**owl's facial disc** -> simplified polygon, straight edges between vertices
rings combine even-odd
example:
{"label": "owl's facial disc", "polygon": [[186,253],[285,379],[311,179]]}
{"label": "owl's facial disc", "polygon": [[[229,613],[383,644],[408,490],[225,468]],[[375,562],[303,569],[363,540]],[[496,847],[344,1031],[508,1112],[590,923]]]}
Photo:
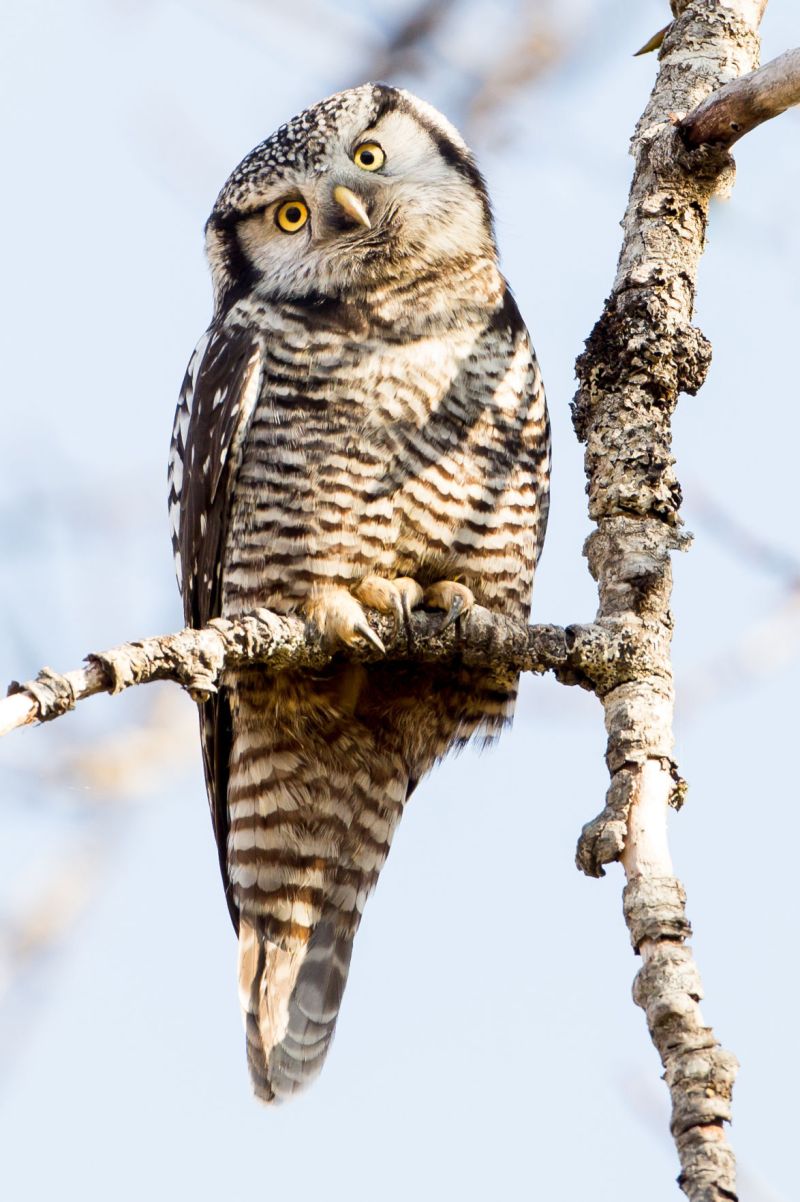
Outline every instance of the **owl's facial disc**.
{"label": "owl's facial disc", "polygon": [[493,259],[496,255],[486,189],[467,148],[443,116],[412,96],[382,85],[364,85],[314,106],[289,123],[249,155],[231,177],[219,197],[207,228],[207,243],[218,303],[245,287],[274,297],[299,298],[310,295],[361,296],[386,279],[388,269],[394,281],[412,280],[423,270],[445,270],[449,261],[463,262],[466,255]]}

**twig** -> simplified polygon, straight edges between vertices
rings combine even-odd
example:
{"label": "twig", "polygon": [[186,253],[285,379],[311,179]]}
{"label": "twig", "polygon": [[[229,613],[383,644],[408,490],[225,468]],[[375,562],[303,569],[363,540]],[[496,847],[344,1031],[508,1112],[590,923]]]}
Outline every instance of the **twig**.
{"label": "twig", "polygon": [[[479,124],[497,140],[498,132],[497,111],[512,100],[514,96],[555,66],[565,55],[570,45],[566,29],[558,29],[554,14],[545,12],[541,3],[528,0],[521,7],[513,27],[513,36],[498,52],[494,59],[486,63],[475,82],[467,106],[467,119],[471,130]],[[579,35],[572,22],[569,32],[573,39]]]}
{"label": "twig", "polygon": [[432,40],[455,6],[455,0],[424,0],[389,34],[384,45],[373,63],[365,72],[367,78],[382,79],[393,79],[405,72],[412,72],[418,69],[426,54],[430,52]]}
{"label": "twig", "polygon": [[425,44],[442,23],[455,4],[455,0],[425,0],[405,19],[387,41],[385,67],[387,71],[395,71],[412,63],[416,51]]}
{"label": "twig", "polygon": [[797,591],[800,587],[800,559],[794,552],[776,544],[760,530],[752,528],[740,519],[734,511],[717,501],[697,480],[691,480],[691,508],[692,520],[697,519],[716,540],[740,561],[745,568],[759,571],[779,580],[789,591]]}
{"label": "twig", "polygon": [[682,722],[691,721],[702,708],[721,699],[727,700],[771,675],[784,670],[795,661],[800,653],[800,588],[796,587],[783,594],[779,604],[760,619],[740,632],[735,642],[713,657],[684,674],[678,713]]}
{"label": "twig", "polygon": [[693,149],[707,143],[728,148],[763,122],[781,114],[791,107],[800,104],[800,47],[784,53],[764,66],[727,84],[712,94],[681,120],[677,127],[686,146]]}
{"label": "twig", "polygon": [[[69,712],[78,701],[101,692],[116,693],[131,686],[165,679],[179,683],[198,699],[215,691],[225,670],[258,662],[273,671],[320,669],[342,652],[324,646],[317,633],[297,618],[279,616],[262,608],[235,621],[218,618],[201,630],[187,628],[175,633],[152,637],[87,656],[87,667],[60,674],[44,667],[35,680],[22,684],[12,683],[8,697],[0,702],[0,735],[29,723],[48,721]],[[384,642],[387,658],[430,664],[458,659],[461,663],[490,670],[510,668],[539,673],[553,671],[561,681],[593,688],[600,693],[648,666],[640,660],[650,649],[632,648],[622,631],[618,637],[595,626],[523,626],[476,606],[461,623],[442,631],[442,616],[423,613],[413,614],[408,634],[391,620],[370,612],[370,621]],[[381,660],[380,653],[366,645],[346,649],[347,658],[365,661]]]}
{"label": "twig", "polygon": [[634,53],[634,57],[644,56],[659,49],[663,43],[665,36],[669,30],[671,23],[669,23],[649,38],[641,48]]}

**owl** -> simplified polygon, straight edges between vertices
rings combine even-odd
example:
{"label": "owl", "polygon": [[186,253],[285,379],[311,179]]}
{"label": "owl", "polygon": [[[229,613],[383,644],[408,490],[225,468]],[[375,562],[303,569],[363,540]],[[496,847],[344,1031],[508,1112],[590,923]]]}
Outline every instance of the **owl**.
{"label": "owl", "polygon": [[518,676],[501,668],[348,661],[346,648],[366,642],[384,651],[364,614],[370,607],[403,624],[416,606],[440,612],[442,624],[466,620],[474,602],[518,620],[526,619],[548,510],[549,430],[541,378],[527,332],[498,262],[487,189],[467,146],[447,120],[425,102],[391,86],[366,84],[325,99],[294,118],[245,157],[221,190],[205,229],[214,293],[214,316],[189,363],[174,423],[169,475],[174,551],[187,624],[196,627],[260,607],[303,617],[335,653],[326,671],[269,674],[257,667],[228,672],[217,694],[199,706],[207,788],[225,891],[238,942],[238,984],[250,1074],[256,1095],[269,1103],[292,1096],[319,1073],[334,1034],[356,932],[409,796],[438,759],[473,736],[490,741],[512,717]]}

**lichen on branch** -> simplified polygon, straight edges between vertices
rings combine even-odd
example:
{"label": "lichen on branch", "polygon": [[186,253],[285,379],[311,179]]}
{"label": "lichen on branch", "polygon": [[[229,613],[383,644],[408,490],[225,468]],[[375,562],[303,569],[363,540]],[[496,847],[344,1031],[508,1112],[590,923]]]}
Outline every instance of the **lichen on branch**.
{"label": "lichen on branch", "polygon": [[[256,663],[270,671],[319,670],[338,656],[369,663],[384,658],[368,643],[344,649],[326,646],[315,629],[298,618],[260,609],[237,620],[218,618],[201,630],[187,628],[174,633],[148,638],[87,655],[87,667],[60,674],[44,667],[33,682],[11,684],[8,697],[0,702],[0,735],[28,723],[49,721],[70,711],[78,701],[100,692],[116,693],[132,686],[171,679],[200,700],[217,689],[226,670]],[[581,685],[600,692],[642,670],[647,648],[632,645],[623,632],[619,638],[591,624],[560,627],[552,625],[524,626],[476,605],[467,617],[443,630],[442,615],[414,612],[407,628],[370,610],[368,619],[384,643],[387,658],[430,664],[454,661],[491,670],[504,669],[538,673],[551,671],[564,683]]]}
{"label": "lichen on branch", "polygon": [[623,228],[623,241],[612,291],[576,365],[579,387],[572,409],[576,434],[584,442],[589,512],[598,525],[586,544],[589,568],[598,586],[599,606],[595,624],[610,633],[627,631],[630,644],[650,649],[641,672],[601,693],[608,739],[606,758],[611,778],[603,812],[584,827],[577,850],[578,866],[590,875],[602,875],[606,863],[620,859],[627,877],[623,908],[634,948],[644,961],[634,987],[634,999],[645,1011],[651,1036],[661,1057],[672,1102],[672,1130],[682,1167],[680,1185],[693,1202],[735,1200],[735,1161],[721,1124],[729,1119],[736,1060],[718,1044],[699,1012],[700,978],[686,940],[690,932],[682,886],[673,873],[667,838],[667,813],[682,803],[685,790],[674,755],[670,552],[687,545],[680,528],[681,493],[671,449],[671,419],[681,393],[697,393],[710,364],[711,347],[692,322],[698,266],[704,246],[710,198],[732,182],[733,166],[725,145],[690,140],[694,115],[711,94],[757,65],[759,22],[766,0],[671,0],[675,22],[665,31],[657,80],[631,142],[635,166]]}

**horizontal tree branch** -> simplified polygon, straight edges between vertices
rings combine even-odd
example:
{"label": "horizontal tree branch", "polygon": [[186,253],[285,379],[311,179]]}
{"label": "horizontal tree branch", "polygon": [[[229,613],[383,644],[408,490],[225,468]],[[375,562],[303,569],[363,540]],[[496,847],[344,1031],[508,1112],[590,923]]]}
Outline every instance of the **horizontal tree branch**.
{"label": "horizontal tree branch", "polygon": [[[29,723],[49,721],[70,711],[78,701],[101,692],[117,693],[131,686],[162,680],[174,680],[199,700],[216,690],[226,670],[257,663],[272,671],[321,669],[337,656],[373,663],[383,658],[377,650],[365,644],[344,649],[325,646],[316,630],[295,617],[283,617],[261,608],[237,620],[215,619],[207,627],[152,637],[86,656],[87,667],[60,674],[44,667],[35,680],[10,686],[8,698],[0,701],[0,736]],[[413,613],[408,629],[371,611],[369,621],[384,642],[387,657],[429,664],[453,661],[493,671],[512,669],[535,673],[554,672],[559,680],[603,692],[647,670],[652,645],[645,632],[632,632],[621,625],[525,626],[477,606],[466,617],[444,630],[441,614]]]}
{"label": "horizontal tree branch", "polygon": [[705,99],[679,122],[677,128],[686,146],[692,150],[706,143],[727,148],[762,123],[779,115],[791,107],[800,104],[800,47],[786,52],[762,67],[724,85]]}

